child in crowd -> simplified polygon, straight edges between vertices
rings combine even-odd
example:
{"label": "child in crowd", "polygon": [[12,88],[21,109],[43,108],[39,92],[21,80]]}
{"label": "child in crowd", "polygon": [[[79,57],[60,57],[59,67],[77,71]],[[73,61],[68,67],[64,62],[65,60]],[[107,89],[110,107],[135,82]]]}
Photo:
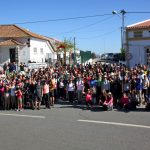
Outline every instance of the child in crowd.
{"label": "child in crowd", "polygon": [[17,111],[22,111],[22,99],[23,95],[21,89],[19,87],[17,91],[16,90],[16,95],[18,104],[18,108]]}
{"label": "child in crowd", "polygon": [[123,95],[120,100],[119,104],[118,104],[121,109],[123,108],[124,109],[129,109],[129,98],[125,92],[124,91]]}
{"label": "child in crowd", "polygon": [[92,95],[91,91],[89,90],[91,89],[88,89],[88,91],[86,95],[86,104],[89,108],[89,104],[92,110],[93,108]]}

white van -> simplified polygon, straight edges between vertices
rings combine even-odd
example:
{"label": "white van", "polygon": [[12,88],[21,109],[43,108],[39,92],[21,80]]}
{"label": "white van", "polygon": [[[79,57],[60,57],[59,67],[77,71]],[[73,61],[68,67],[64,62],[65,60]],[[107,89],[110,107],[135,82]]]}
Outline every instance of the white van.
{"label": "white van", "polygon": [[45,63],[28,63],[28,67],[29,69],[33,69],[46,68],[47,66],[47,64]]}

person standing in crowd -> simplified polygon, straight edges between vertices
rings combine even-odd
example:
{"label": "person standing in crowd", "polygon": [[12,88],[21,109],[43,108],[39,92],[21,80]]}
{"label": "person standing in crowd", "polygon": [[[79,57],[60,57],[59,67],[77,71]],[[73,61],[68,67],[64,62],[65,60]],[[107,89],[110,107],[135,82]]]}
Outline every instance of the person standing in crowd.
{"label": "person standing in crowd", "polygon": [[81,75],[79,75],[77,81],[76,80],[77,91],[77,95],[78,103],[80,104],[82,101],[83,92],[84,88],[84,83],[82,77],[81,79]]}
{"label": "person standing in crowd", "polygon": [[14,82],[11,82],[10,89],[10,100],[12,109],[16,109],[17,105],[16,94],[15,95],[16,87]]}
{"label": "person standing in crowd", "polygon": [[144,99],[143,103],[145,103],[146,99],[146,97],[148,94],[149,81],[146,75],[144,75],[144,79],[142,79],[142,91],[143,99]]}
{"label": "person standing in crowd", "polygon": [[128,77],[124,77],[126,78],[123,80],[123,89],[122,87],[123,91],[122,90],[123,94],[125,91],[127,95],[130,93],[131,89],[130,81],[129,81]]}
{"label": "person standing in crowd", "polygon": [[18,107],[17,111],[22,111],[23,110],[22,99],[23,94],[20,88],[18,88],[16,92],[17,102],[18,103]]}
{"label": "person standing in crowd", "polygon": [[92,94],[92,98],[93,104],[96,104],[96,94],[97,90],[96,92],[97,81],[95,76],[92,76],[90,83],[90,86]]}
{"label": "person standing in crowd", "polygon": [[0,109],[4,109],[4,100],[5,102],[4,97],[4,92],[5,90],[4,83],[1,79],[0,86]]}
{"label": "person standing in crowd", "polygon": [[49,85],[45,82],[47,81],[44,81],[43,90],[43,99],[45,104],[45,108],[49,108],[50,110],[50,106],[49,93]]}
{"label": "person standing in crowd", "polygon": [[39,79],[35,88],[35,96],[36,94],[35,99],[35,108],[39,110],[40,110],[42,99],[43,95],[43,91],[42,88],[43,88]]}
{"label": "person standing in crowd", "polygon": [[142,80],[138,74],[137,73],[136,80],[136,86],[135,84],[137,95],[139,98],[139,104],[141,104],[142,100]]}
{"label": "person standing in crowd", "polygon": [[53,77],[51,80],[50,78],[49,88],[50,94],[49,92],[50,99],[50,103],[53,107],[54,106],[55,100],[55,95],[54,91],[56,86],[55,79]]}
{"label": "person standing in crowd", "polygon": [[15,73],[16,69],[16,63],[14,62],[12,63],[10,63],[9,67],[9,71],[10,73],[14,71]]}
{"label": "person standing in crowd", "polygon": [[101,95],[102,92],[101,91],[102,78],[100,74],[98,76],[96,88],[96,103],[98,104],[99,103],[99,99]]}
{"label": "person standing in crowd", "polygon": [[102,82],[102,90],[106,90],[107,94],[110,90],[110,83],[108,79],[107,80],[107,75],[104,75],[104,78]]}
{"label": "person standing in crowd", "polygon": [[10,108],[10,87],[9,83],[6,83],[4,90],[4,110],[9,110]]}
{"label": "person standing in crowd", "polygon": [[75,87],[74,83],[73,82],[71,78],[68,84],[68,89],[67,87],[68,91],[68,99],[70,103],[73,103],[74,101]]}
{"label": "person standing in crowd", "polygon": [[33,79],[30,79],[29,82],[29,98],[33,111],[35,108],[35,83]]}
{"label": "person standing in crowd", "polygon": [[25,71],[24,67],[25,67],[23,63],[21,61],[20,66],[20,71]]}
{"label": "person standing in crowd", "polygon": [[64,95],[66,94],[64,94],[65,90],[65,87],[63,78],[60,78],[59,85],[59,95],[60,99],[64,100],[65,99]]}

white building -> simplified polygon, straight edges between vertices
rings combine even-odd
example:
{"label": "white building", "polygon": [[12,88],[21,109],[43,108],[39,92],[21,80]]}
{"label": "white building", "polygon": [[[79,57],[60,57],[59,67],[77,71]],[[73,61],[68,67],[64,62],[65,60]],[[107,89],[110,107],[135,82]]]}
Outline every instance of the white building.
{"label": "white building", "polygon": [[55,61],[57,59],[57,55],[54,48],[51,43],[51,42],[48,38],[35,33],[34,33],[22,28],[15,25],[0,25],[0,64],[3,64],[9,62],[21,62],[28,63],[29,61],[34,62],[44,62],[47,60]]}
{"label": "white building", "polygon": [[135,66],[135,64],[140,64],[150,66],[150,20],[145,20],[145,21],[134,24],[127,26],[126,31],[126,40],[125,44],[126,50],[126,56],[127,64],[131,67]]}

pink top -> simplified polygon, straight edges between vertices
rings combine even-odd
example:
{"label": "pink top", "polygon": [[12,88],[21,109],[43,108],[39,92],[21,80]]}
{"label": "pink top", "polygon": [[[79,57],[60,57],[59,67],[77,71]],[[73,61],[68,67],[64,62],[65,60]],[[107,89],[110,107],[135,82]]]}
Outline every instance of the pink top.
{"label": "pink top", "polygon": [[108,98],[104,101],[104,105],[114,106],[113,105],[113,97],[109,98]]}
{"label": "pink top", "polygon": [[49,93],[49,86],[47,84],[43,86],[43,94],[45,94]]}
{"label": "pink top", "polygon": [[18,99],[22,99],[22,92],[20,91],[18,91],[16,95]]}
{"label": "pink top", "polygon": [[3,87],[1,88],[0,89],[0,93],[2,93],[3,95],[4,91],[4,87]]}
{"label": "pink top", "polygon": [[86,97],[86,102],[88,102],[92,100],[92,98],[91,94],[87,94]]}

